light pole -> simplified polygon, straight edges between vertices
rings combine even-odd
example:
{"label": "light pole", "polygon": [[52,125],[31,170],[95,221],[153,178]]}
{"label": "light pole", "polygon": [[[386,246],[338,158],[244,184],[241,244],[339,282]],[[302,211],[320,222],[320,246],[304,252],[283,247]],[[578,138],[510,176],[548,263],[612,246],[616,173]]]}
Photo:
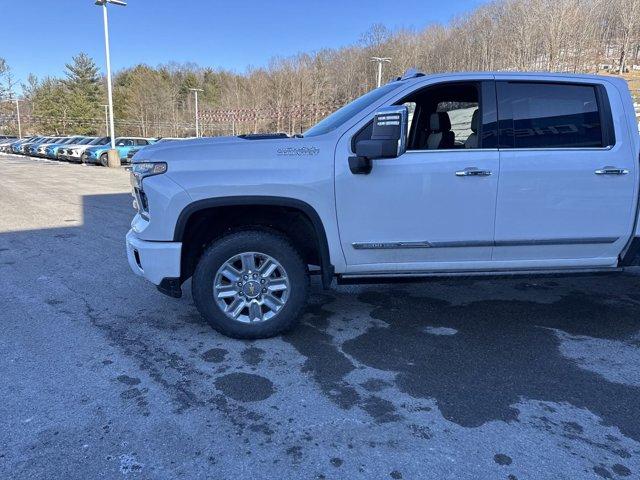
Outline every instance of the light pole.
{"label": "light pole", "polygon": [[188,89],[193,92],[194,92],[195,96],[195,118],[196,138],[200,137],[199,128],[199,123],[198,102],[198,92],[203,92],[204,90],[203,89],[193,88]]}
{"label": "light pole", "polygon": [[377,83],[377,87],[381,87],[382,75],[382,67],[383,63],[390,63],[391,59],[390,57],[371,57],[371,61],[373,62],[377,62],[378,64]]}
{"label": "light pole", "polygon": [[103,109],[104,107],[105,115],[105,135],[108,136],[109,134],[109,120],[108,109],[109,105],[107,104],[102,105]]}
{"label": "light pole", "polygon": [[21,139],[22,138],[21,127],[20,110],[19,107],[19,100],[17,99],[15,100],[16,106],[17,115],[18,133],[19,139]]}
{"label": "light pole", "polygon": [[109,35],[108,22],[107,3],[120,6],[126,6],[126,2],[122,0],[96,0],[95,5],[101,6],[103,10],[103,16],[105,43],[106,58],[107,80],[108,105],[111,148],[108,153],[109,166],[117,167],[120,166],[120,160],[118,152],[115,149],[115,139],[113,109],[112,86],[111,71],[110,56]]}
{"label": "light pole", "polygon": [[20,111],[19,106],[19,102],[20,100],[16,98],[17,99],[13,100],[9,98],[9,99],[3,101],[10,102],[11,102],[15,101],[17,117],[18,135],[20,139],[22,138],[21,127]]}

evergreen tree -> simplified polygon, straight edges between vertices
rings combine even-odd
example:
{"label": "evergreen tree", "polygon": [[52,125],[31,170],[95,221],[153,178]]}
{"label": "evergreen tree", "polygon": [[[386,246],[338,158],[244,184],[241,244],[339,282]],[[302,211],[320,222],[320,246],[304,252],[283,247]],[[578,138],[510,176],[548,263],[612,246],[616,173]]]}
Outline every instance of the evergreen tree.
{"label": "evergreen tree", "polygon": [[98,69],[93,60],[86,53],[80,53],[72,59],[72,63],[66,65],[66,78],[64,82],[66,89],[65,101],[67,108],[67,114],[74,123],[74,134],[95,134],[97,129],[94,120],[101,116],[101,103],[102,95],[101,80]]}
{"label": "evergreen tree", "polygon": [[37,132],[43,134],[59,135],[68,133],[68,130],[75,130],[74,126],[70,125],[69,116],[69,108],[65,100],[66,96],[66,89],[63,82],[55,78],[47,77],[45,79],[35,84],[32,99],[32,111],[33,119],[37,126]]}

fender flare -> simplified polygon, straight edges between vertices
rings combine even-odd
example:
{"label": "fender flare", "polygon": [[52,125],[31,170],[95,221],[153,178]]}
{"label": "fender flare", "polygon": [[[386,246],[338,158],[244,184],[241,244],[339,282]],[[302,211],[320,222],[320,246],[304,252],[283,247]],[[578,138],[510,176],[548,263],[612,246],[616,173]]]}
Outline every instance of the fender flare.
{"label": "fender flare", "polygon": [[321,264],[323,288],[329,288],[332,282],[335,270],[331,262],[326,232],[320,216],[314,208],[306,202],[293,198],[273,196],[229,196],[227,197],[209,198],[196,201],[185,207],[180,213],[174,231],[173,242],[181,242],[188,222],[193,214],[204,209],[234,206],[244,206],[255,205],[285,207],[301,210],[311,221],[316,235]]}

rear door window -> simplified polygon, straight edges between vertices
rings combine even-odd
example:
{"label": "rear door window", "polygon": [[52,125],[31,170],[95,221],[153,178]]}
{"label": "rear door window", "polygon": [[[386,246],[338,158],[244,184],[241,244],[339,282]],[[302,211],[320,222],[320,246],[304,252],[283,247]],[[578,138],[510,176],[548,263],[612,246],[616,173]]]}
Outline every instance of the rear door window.
{"label": "rear door window", "polygon": [[506,148],[595,148],[605,146],[603,131],[603,112],[601,111],[598,92],[595,86],[571,84],[520,82],[497,82],[500,124],[500,146]]}

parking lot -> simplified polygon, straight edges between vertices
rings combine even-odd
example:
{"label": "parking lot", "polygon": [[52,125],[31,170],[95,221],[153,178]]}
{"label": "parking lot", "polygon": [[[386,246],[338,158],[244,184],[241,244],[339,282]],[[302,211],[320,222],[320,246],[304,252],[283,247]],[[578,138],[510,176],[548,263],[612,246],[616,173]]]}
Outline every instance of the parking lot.
{"label": "parking lot", "polygon": [[133,213],[127,175],[124,171],[2,155],[0,159],[0,377],[0,478],[24,479],[162,478],[477,479],[638,478],[640,463],[640,277],[634,274],[553,278],[453,279],[416,284],[337,287],[325,292],[315,281],[311,302],[299,327],[284,337],[246,343],[220,336],[203,322],[193,306],[188,283],[182,300],[168,299],[128,270],[123,240]]}

